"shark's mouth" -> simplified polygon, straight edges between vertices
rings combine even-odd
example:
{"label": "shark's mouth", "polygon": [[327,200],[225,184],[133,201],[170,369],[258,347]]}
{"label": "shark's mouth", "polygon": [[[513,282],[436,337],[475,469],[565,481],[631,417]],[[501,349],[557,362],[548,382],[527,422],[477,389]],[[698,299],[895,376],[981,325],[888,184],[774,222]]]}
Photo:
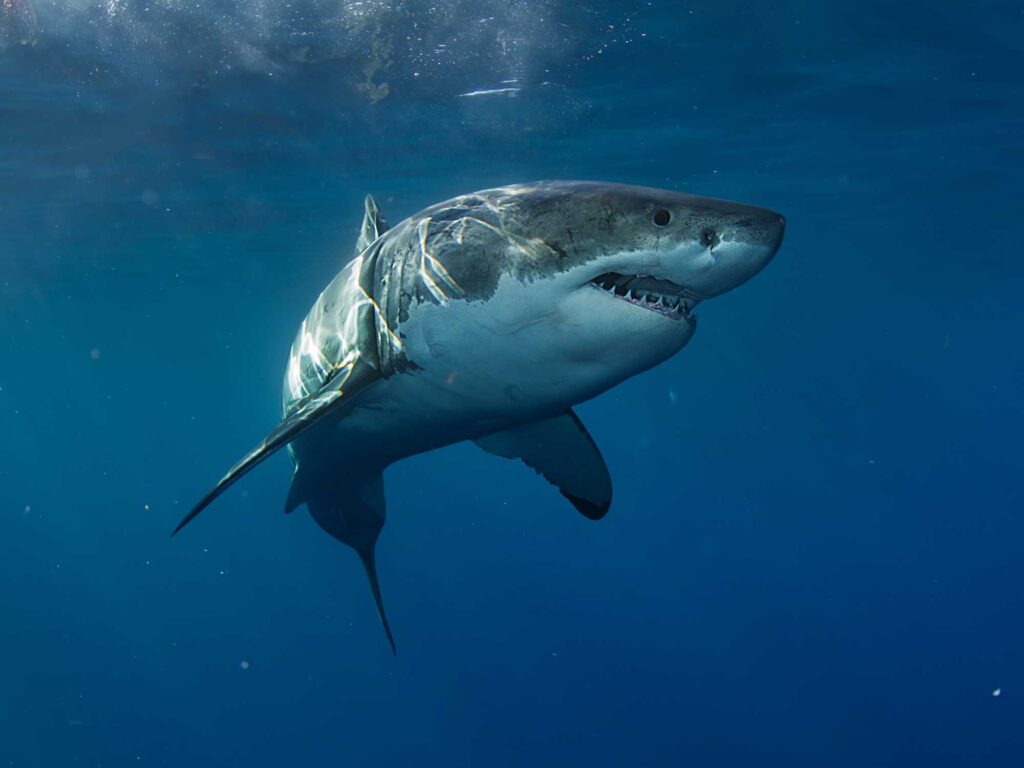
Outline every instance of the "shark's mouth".
{"label": "shark's mouth", "polygon": [[690,317],[690,312],[703,297],[696,292],[667,280],[644,275],[624,275],[616,273],[605,273],[589,281],[589,284],[621,300],[677,320]]}

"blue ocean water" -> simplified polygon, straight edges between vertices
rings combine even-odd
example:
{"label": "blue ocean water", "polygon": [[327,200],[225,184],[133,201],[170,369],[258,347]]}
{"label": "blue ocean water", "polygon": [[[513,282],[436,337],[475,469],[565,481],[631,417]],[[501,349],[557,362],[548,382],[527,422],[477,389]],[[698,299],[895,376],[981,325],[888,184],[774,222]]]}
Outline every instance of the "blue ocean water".
{"label": "blue ocean water", "polygon": [[[0,762],[3,766],[472,766],[1021,765],[1024,761],[1024,455],[1023,311],[1024,11],[1018,2],[561,2],[554,0],[294,0],[290,4],[245,0],[7,0],[0,5]],[[374,193],[391,222],[460,192],[542,178],[608,179],[718,196],[770,207],[787,215],[787,237],[774,263],[747,285],[701,307],[699,332],[680,355],[578,409],[612,468],[616,502],[603,522],[587,522],[530,471],[463,444],[405,461],[387,470],[389,518],[377,554],[399,655],[389,653],[358,560],[302,514],[281,514],[291,469],[279,455],[245,478],[178,538],[167,535],[191,504],[277,421],[287,347],[313,299],[353,251],[364,193]]]}

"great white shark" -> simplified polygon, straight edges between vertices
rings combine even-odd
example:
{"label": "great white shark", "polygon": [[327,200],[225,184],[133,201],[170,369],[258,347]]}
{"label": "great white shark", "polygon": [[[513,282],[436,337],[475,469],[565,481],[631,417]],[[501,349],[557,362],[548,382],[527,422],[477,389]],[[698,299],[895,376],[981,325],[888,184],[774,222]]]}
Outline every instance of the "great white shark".
{"label": "great white shark", "polygon": [[368,196],[355,256],[322,292],[303,321],[291,349],[284,382],[283,420],[200,500],[175,529],[175,534],[232,484],[278,449],[287,446],[295,468],[285,512],[304,504],[319,527],[357,552],[367,573],[380,619],[394,652],[394,639],[384,611],[375,563],[375,545],[385,520],[384,469],[397,460],[469,439],[488,452],[524,463],[549,480],[584,517],[600,520],[610,508],[613,484],[599,449],[572,408],[672,356],[687,344],[697,328],[694,306],[745,283],[769,262],[782,243],[784,217],[767,209],[671,191],[603,182],[551,181],[488,189],[433,205],[390,228],[373,198]]}

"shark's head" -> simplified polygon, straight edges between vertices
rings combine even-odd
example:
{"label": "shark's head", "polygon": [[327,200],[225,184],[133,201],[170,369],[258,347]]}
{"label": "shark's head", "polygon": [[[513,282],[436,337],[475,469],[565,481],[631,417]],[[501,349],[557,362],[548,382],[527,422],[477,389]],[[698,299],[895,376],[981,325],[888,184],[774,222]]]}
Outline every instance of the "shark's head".
{"label": "shark's head", "polygon": [[[738,286],[760,271],[779,249],[785,222],[779,214],[762,208],[657,189],[605,183],[553,181],[503,187],[467,195],[434,206],[401,223],[378,242],[381,255],[401,273],[382,286],[380,298],[399,338],[408,339],[408,358],[419,367],[432,360],[454,371],[471,370],[482,391],[507,390],[539,403],[551,394],[547,409],[588,398],[677,353],[691,339],[696,327],[695,306]],[[416,348],[416,339],[424,339],[428,348]]]}
{"label": "shark's head", "polygon": [[777,252],[784,233],[784,218],[773,211],[727,201],[650,188],[594,182],[549,182],[503,188],[486,193],[492,207],[500,213],[500,228],[512,244],[509,266],[507,322],[539,324],[557,346],[551,353],[581,362],[616,359],[616,378],[621,379],[664,360],[687,343],[696,329],[695,305],[737,287],[759,272]]}

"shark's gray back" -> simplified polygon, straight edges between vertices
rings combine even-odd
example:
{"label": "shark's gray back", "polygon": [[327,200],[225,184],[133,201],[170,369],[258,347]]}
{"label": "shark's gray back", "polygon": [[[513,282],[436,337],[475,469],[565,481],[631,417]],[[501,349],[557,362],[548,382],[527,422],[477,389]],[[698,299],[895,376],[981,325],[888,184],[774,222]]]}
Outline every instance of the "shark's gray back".
{"label": "shark's gray back", "polygon": [[284,384],[284,414],[359,357],[385,376],[414,371],[418,365],[407,356],[402,338],[413,307],[422,304],[442,305],[451,301],[485,299],[493,292],[503,272],[526,252],[535,252],[538,258],[552,252],[546,245],[524,241],[506,229],[501,190],[457,197],[419,212],[376,238],[337,275],[318,298],[304,320],[292,346]]}

